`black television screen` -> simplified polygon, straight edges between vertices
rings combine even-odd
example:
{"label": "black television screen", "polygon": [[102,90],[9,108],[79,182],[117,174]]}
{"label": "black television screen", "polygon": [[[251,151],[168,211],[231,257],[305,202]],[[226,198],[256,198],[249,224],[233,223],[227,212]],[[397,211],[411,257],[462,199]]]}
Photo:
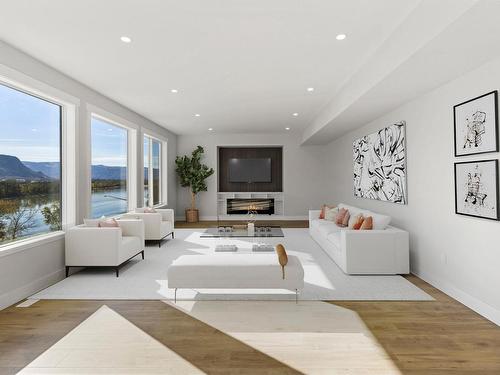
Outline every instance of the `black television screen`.
{"label": "black television screen", "polygon": [[254,183],[261,182],[259,183],[271,182],[271,158],[231,158],[229,161],[229,181],[233,183]]}

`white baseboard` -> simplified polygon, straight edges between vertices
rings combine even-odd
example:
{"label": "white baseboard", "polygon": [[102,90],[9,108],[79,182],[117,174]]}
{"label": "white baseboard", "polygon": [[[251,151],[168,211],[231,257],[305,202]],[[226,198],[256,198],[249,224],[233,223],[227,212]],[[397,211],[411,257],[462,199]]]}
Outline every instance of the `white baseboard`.
{"label": "white baseboard", "polygon": [[[278,220],[307,220],[309,219],[307,215],[289,216],[284,216],[278,215],[274,216],[270,215],[272,216],[259,218],[256,220],[267,220],[271,221]],[[221,220],[245,220],[246,217],[243,215],[236,215],[232,218],[230,217],[218,218]],[[217,216],[200,216],[200,221],[217,221]],[[175,220],[181,221],[185,221],[185,216],[175,216]]]}
{"label": "white baseboard", "polygon": [[449,296],[455,299],[484,317],[499,326],[500,326],[500,310],[499,310],[459,289],[447,282],[442,280],[438,280],[422,272],[418,272],[412,271],[413,274],[435,287]]}
{"label": "white baseboard", "polygon": [[7,293],[0,295],[0,310],[1,310],[14,304],[55,283],[65,278],[65,269],[60,269],[48,275],[42,277],[16,289]]}

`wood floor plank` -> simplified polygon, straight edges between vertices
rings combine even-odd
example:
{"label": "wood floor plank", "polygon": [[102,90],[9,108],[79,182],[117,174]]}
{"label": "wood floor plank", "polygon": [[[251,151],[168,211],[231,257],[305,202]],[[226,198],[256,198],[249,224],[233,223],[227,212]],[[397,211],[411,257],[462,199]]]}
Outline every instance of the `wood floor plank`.
{"label": "wood floor plank", "polygon": [[[169,348],[208,374],[243,374],[266,373],[270,374],[297,373],[295,369],[188,315],[159,301],[108,301],[42,300],[29,307],[19,308],[12,306],[0,312],[0,374],[11,374],[26,366],[105,304]],[[414,276],[409,275],[407,279],[434,297],[434,301],[403,302],[399,301],[384,302],[380,301],[331,301],[330,303],[356,312],[402,374],[414,375],[447,374],[483,375],[500,374],[500,328],[438,290]]]}

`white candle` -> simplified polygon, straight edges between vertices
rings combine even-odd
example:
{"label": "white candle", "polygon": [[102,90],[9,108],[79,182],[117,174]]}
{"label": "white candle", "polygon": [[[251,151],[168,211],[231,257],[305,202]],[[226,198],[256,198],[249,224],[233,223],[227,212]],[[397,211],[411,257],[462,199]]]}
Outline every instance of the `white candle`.
{"label": "white candle", "polygon": [[255,230],[254,223],[248,223],[248,233],[251,235],[255,234],[254,233],[254,228]]}

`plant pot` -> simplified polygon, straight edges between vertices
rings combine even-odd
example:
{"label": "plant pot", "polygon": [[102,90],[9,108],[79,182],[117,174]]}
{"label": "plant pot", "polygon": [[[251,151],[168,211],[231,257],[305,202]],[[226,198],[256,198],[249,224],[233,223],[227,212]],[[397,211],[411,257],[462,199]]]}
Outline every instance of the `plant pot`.
{"label": "plant pot", "polygon": [[191,223],[197,223],[199,220],[199,210],[197,209],[187,209],[185,210],[186,222]]}

